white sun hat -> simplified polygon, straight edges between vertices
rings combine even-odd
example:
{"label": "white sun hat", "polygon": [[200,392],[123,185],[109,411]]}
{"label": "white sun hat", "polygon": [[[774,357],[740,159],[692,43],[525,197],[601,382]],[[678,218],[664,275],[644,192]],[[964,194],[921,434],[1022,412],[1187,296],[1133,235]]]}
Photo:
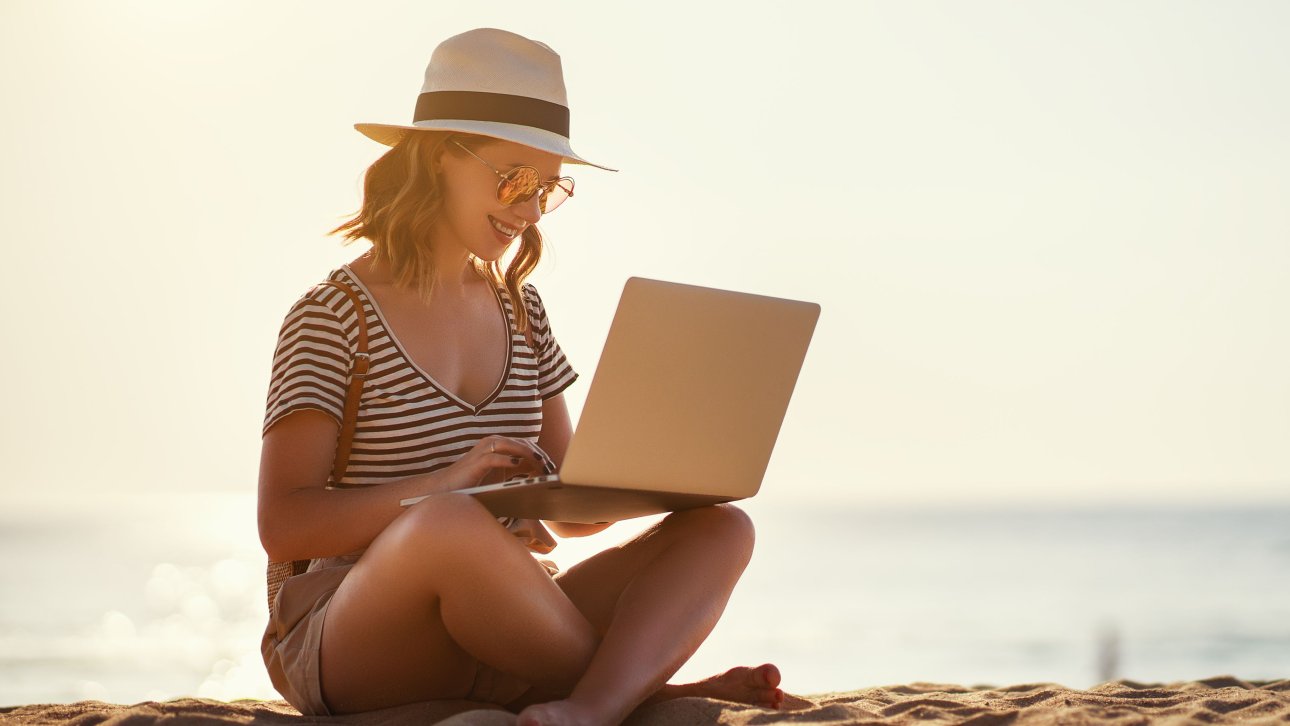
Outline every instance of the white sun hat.
{"label": "white sun hat", "polygon": [[441,42],[432,53],[411,125],[359,123],[354,128],[375,141],[392,146],[411,130],[450,130],[507,140],[561,156],[566,162],[593,166],[610,171],[616,170],[583,159],[571,149],[569,138],[569,112],[560,57],[547,45],[501,29],[481,28],[455,35]]}

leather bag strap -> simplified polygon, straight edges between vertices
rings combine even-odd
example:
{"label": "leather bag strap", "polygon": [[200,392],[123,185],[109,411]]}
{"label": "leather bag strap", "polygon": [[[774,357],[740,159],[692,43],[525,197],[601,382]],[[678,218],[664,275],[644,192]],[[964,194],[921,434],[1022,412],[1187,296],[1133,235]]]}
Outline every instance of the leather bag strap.
{"label": "leather bag strap", "polygon": [[339,486],[347,468],[357,416],[362,389],[369,370],[368,336],[366,314],[356,291],[348,284],[334,280],[328,280],[319,284],[338,289],[348,297],[357,314],[358,340],[357,349],[351,362],[341,429],[338,437],[331,479],[333,486]]}

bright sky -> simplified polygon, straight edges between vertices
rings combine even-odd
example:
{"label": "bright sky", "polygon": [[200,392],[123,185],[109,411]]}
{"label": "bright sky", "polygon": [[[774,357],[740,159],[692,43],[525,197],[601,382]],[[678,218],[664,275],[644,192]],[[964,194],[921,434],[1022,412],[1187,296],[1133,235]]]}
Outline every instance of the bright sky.
{"label": "bright sky", "polygon": [[10,271],[0,295],[10,326],[0,371],[7,388],[0,426],[7,496],[92,491],[254,490],[269,362],[282,315],[307,287],[360,251],[323,234],[358,206],[360,174],[385,149],[352,130],[353,122],[408,122],[428,56],[440,40],[476,26],[502,27],[548,43],[562,55],[571,104],[573,148],[620,173],[571,166],[579,196],[541,224],[553,250],[535,276],[562,345],[585,378],[567,394],[577,415],[624,279],[638,275],[815,301],[824,309],[761,496],[836,502],[1290,500],[1290,92],[1290,5],[1278,2],[907,2],[711,3],[141,2],[25,2],[0,3],[0,190]]}

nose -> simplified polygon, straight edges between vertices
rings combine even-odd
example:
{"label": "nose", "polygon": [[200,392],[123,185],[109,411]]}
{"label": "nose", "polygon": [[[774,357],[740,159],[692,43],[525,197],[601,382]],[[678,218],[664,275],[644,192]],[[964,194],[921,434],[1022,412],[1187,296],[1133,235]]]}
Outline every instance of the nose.
{"label": "nose", "polygon": [[542,215],[539,198],[541,194],[535,193],[528,200],[516,203],[513,207],[516,214],[530,224],[536,224],[540,219]]}

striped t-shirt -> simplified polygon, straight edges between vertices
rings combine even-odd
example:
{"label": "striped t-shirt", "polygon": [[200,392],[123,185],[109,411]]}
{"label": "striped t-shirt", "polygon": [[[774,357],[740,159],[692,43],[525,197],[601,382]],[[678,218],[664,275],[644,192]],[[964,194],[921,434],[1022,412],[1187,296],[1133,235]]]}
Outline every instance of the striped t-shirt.
{"label": "striped t-shirt", "polygon": [[[527,283],[522,289],[533,338],[532,347],[517,328],[511,299],[506,288],[493,288],[511,331],[506,373],[493,392],[477,405],[464,402],[441,386],[406,355],[362,281],[345,265],[329,274],[329,279],[347,283],[358,293],[368,326],[370,369],[362,391],[348,467],[340,485],[372,485],[440,470],[466,454],[483,436],[498,435],[537,442],[542,426],[542,401],[563,392],[577,377],[555,339],[537,290]],[[284,319],[274,356],[263,433],[294,410],[317,409],[342,422],[348,370],[357,346],[357,312],[344,292],[329,286],[316,286],[300,297]]]}

